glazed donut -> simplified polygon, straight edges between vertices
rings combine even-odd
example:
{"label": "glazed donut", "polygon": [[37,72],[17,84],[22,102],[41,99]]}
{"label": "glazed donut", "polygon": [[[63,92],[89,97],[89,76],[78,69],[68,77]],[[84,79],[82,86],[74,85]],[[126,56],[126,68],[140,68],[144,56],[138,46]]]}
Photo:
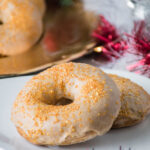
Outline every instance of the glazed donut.
{"label": "glazed donut", "polygon": [[118,116],[113,125],[113,128],[118,128],[131,126],[136,124],[143,120],[147,115],[149,113],[150,107],[150,97],[148,93],[141,87],[128,79],[114,75],[110,75],[110,76],[115,82],[120,90],[121,94],[121,109]]}
{"label": "glazed donut", "polygon": [[46,7],[45,5],[45,1],[44,3],[45,0],[31,0],[29,1],[33,3],[33,5],[35,5],[40,12],[42,16],[44,16]]}
{"label": "glazed donut", "polygon": [[0,54],[5,55],[15,55],[23,52],[29,50],[41,36],[43,28],[42,19],[44,12],[45,8],[44,4],[44,0],[1,0],[0,3],[0,17],[1,21],[0,28]]}
{"label": "glazed donut", "polygon": [[[42,145],[68,145],[77,143],[85,141],[90,139],[98,135],[102,135],[108,131],[111,127],[120,110],[120,96],[119,91],[117,87],[110,77],[103,72],[101,70],[86,64],[74,63],[66,63],[59,65],[55,66],[37,75],[31,79],[21,91],[17,97],[12,109],[12,113],[11,118],[17,129],[19,133],[29,141],[35,144]],[[72,103],[65,105],[60,105],[62,98],[72,100]]]}

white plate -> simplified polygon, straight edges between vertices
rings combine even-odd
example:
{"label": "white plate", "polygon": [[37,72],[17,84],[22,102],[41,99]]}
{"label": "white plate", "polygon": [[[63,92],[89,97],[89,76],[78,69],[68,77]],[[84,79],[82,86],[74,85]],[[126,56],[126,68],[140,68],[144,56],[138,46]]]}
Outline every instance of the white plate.
{"label": "white plate", "polygon": [[[24,77],[20,77],[7,79],[1,79],[0,82],[0,150],[46,150],[50,149],[54,150],[58,149],[65,150],[63,149],[72,150],[80,149],[83,150],[93,150],[91,149],[98,150],[130,150],[130,148],[133,150],[150,150],[150,116],[145,120],[141,123],[135,126],[127,128],[112,130],[105,135],[83,143],[70,146],[60,147],[44,147],[32,145],[19,135],[16,130],[10,119],[11,108],[14,100],[20,90],[31,77],[32,76],[28,76]],[[111,73],[112,73],[129,78],[135,82],[141,85],[146,90],[150,93],[150,79],[131,73],[112,70],[105,70],[106,72]],[[119,147],[121,146],[122,148]]]}

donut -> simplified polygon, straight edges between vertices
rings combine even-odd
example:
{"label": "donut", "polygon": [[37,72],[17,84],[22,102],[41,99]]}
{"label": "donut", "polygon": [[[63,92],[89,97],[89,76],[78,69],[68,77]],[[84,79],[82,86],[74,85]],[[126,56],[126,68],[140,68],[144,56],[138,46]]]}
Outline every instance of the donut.
{"label": "donut", "polygon": [[28,50],[35,44],[42,34],[43,28],[42,18],[45,10],[44,0],[1,0],[0,3],[0,23],[1,21],[0,28],[0,54],[3,55],[14,55],[19,54]]}
{"label": "donut", "polygon": [[[111,78],[102,71],[92,66],[86,64],[76,63],[65,63],[53,67],[37,75],[30,80],[21,91],[17,97],[13,105],[11,116],[12,121],[15,125],[19,133],[25,138],[32,143],[39,145],[68,145],[82,142],[93,138],[98,135],[102,135],[108,131],[111,128],[114,121],[118,115],[120,108],[120,93],[116,85]],[[69,102],[66,102],[68,98]]]}
{"label": "donut", "polygon": [[114,81],[117,85],[121,93],[121,108],[118,116],[113,125],[113,128],[118,128],[131,126],[135,125],[140,122],[148,115],[150,108],[150,95],[140,86],[135,83],[134,83],[128,79],[115,75],[110,75],[110,76]]}
{"label": "donut", "polygon": [[29,1],[33,3],[33,5],[35,5],[41,14],[43,16],[44,16],[46,7],[45,5],[45,1],[44,3],[45,0],[31,0]]}

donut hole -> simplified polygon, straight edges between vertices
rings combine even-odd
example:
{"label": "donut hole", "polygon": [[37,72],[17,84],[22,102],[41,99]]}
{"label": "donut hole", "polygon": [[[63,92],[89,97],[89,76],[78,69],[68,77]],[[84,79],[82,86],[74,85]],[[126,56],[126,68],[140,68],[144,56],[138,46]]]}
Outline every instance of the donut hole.
{"label": "donut hole", "polygon": [[64,107],[64,105],[68,105],[72,103],[73,101],[73,100],[63,97],[59,99],[58,99],[55,104],[57,106],[63,105]]}
{"label": "donut hole", "polygon": [[74,101],[68,98],[63,97],[56,100],[51,101],[53,100],[47,100],[50,98],[48,98],[45,100],[43,100],[43,103],[47,105],[51,105],[58,106],[62,105],[62,106],[71,104],[71,103]]}
{"label": "donut hole", "polygon": [[4,24],[3,23],[0,19],[0,25]]}

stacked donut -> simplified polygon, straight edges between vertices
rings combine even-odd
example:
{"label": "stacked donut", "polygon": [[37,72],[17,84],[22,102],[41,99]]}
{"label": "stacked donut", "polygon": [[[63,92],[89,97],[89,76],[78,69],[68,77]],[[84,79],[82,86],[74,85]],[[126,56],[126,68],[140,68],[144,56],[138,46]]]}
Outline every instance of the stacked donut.
{"label": "stacked donut", "polygon": [[0,53],[2,55],[15,55],[26,51],[30,49],[39,39],[42,33],[43,27],[42,19],[45,11],[45,1],[43,0],[1,0],[0,3]]}
{"label": "stacked donut", "polygon": [[68,145],[82,142],[104,134],[112,128],[117,128],[135,125],[145,118],[150,110],[150,95],[141,87],[127,79],[114,75],[108,75],[101,70],[90,65],[78,63],[67,63],[55,66],[37,75],[30,80],[21,91],[15,101],[12,110],[11,118],[19,133],[30,142],[39,145]]}

